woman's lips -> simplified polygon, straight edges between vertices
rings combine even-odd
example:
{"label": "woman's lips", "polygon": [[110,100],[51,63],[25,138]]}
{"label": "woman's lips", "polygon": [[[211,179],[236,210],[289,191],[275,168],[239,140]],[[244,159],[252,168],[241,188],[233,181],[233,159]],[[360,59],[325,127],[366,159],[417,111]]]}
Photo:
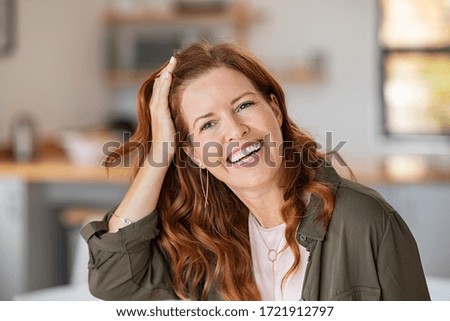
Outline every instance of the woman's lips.
{"label": "woman's lips", "polygon": [[239,162],[230,164],[232,168],[248,168],[253,167],[259,164],[261,157],[262,159],[263,148],[261,148],[256,152],[254,152],[249,155],[240,161]]}
{"label": "woman's lips", "polygon": [[251,142],[245,143],[240,147],[233,147],[232,151],[227,158],[227,162],[233,165],[238,164],[254,163],[253,159],[252,161],[253,156],[257,156],[262,148],[263,143],[261,140],[256,142]]}

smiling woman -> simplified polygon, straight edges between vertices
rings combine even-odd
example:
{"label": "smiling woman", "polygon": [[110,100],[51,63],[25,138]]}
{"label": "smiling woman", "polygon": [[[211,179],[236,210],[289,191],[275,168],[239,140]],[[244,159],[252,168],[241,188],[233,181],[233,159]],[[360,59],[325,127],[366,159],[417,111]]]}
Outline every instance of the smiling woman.
{"label": "smiling woman", "polygon": [[99,222],[90,223],[81,231],[90,248],[90,290],[98,298],[117,300],[152,299],[250,300],[425,300],[429,298],[418,251],[413,236],[399,215],[373,190],[340,177],[318,150],[315,141],[292,121],[288,114],[283,90],[278,83],[254,56],[240,48],[227,44],[214,45],[194,44],[174,56],[144,83],[139,93],[138,105],[139,125],[132,138],[109,156],[109,165],[116,166],[121,157],[138,149],[134,179],[122,202]]}
{"label": "smiling woman", "polygon": [[[187,125],[193,147],[185,149],[189,156],[202,168],[207,168],[213,176],[223,182],[242,200],[244,196],[239,194],[260,190],[265,186],[278,190],[275,184],[269,183],[279,181],[282,157],[278,153],[283,142],[281,130],[282,115],[275,96],[269,93],[269,98],[264,97],[242,73],[227,67],[219,67],[191,82],[189,86],[183,90],[180,113]],[[220,147],[214,155],[210,151],[211,147]],[[277,206],[276,202],[267,202],[266,206]],[[264,200],[273,193],[266,191]],[[284,222],[279,216],[278,224]],[[264,140],[269,143],[264,146]]]}

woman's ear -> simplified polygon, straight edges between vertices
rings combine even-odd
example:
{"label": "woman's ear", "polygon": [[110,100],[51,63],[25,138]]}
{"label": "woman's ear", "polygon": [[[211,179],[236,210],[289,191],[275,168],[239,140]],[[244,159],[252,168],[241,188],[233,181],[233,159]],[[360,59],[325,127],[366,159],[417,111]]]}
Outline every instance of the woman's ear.
{"label": "woman's ear", "polygon": [[283,117],[280,109],[278,101],[275,95],[274,94],[270,94],[270,105],[274,113],[280,127],[281,127],[283,121]]}

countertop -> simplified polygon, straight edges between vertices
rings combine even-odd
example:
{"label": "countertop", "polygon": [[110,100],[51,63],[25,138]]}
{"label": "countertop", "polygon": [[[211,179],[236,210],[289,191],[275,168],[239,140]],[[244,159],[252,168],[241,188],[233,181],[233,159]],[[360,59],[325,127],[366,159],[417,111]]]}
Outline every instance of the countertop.
{"label": "countertop", "polygon": [[0,161],[0,176],[15,176],[29,182],[59,182],[90,183],[99,182],[126,183],[130,181],[130,170],[123,168],[115,168],[108,171],[105,167],[90,165],[79,165],[73,164],[67,161],[61,161],[52,160],[48,161],[41,161],[26,163],[19,163],[8,161]]}
{"label": "countertop", "polygon": [[114,168],[109,170],[101,165],[100,160],[94,163],[90,157],[89,161],[79,162],[72,161],[69,155],[57,144],[50,140],[41,146],[38,153],[34,156],[33,161],[23,162],[17,162],[13,160],[11,148],[6,148],[0,151],[0,176],[15,176],[29,182],[48,182],[99,183],[111,182],[112,183],[126,183],[130,182],[131,169],[123,168]]}
{"label": "countertop", "polygon": [[[121,167],[108,170],[100,165],[80,165],[74,164],[64,158],[41,160],[27,163],[19,163],[8,160],[0,160],[0,176],[16,176],[30,182],[83,182],[90,183],[97,182],[126,183],[130,182],[131,169]],[[347,178],[351,178],[350,172],[347,168],[351,168],[358,182],[370,185],[409,184],[450,183],[450,167],[427,167],[421,163],[416,163],[412,162],[407,159],[391,159],[390,162],[349,162],[349,167],[341,166],[334,164],[336,169],[340,175]]]}
{"label": "countertop", "polygon": [[[96,162],[90,161],[86,164],[73,161],[77,158],[70,158],[65,151],[56,144],[51,141],[41,147],[39,154],[32,161],[20,163],[13,161],[10,151],[6,150],[0,151],[0,176],[15,176],[30,182],[57,182],[92,183],[96,182],[103,183],[107,182],[116,183],[130,183],[132,168],[116,167],[109,170],[101,165],[100,160]],[[375,159],[344,159],[349,166],[343,165],[337,158],[331,158],[333,165],[341,176],[352,179],[351,171],[356,181],[368,185],[421,184],[429,184],[450,183],[450,155],[444,155],[390,155]]]}

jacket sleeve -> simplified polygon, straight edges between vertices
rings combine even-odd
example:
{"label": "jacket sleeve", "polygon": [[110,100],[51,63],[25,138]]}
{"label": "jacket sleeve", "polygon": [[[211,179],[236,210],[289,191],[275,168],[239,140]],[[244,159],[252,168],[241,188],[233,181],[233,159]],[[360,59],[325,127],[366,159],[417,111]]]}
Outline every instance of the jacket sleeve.
{"label": "jacket sleeve", "polygon": [[115,210],[111,210],[102,221],[92,222],[83,227],[81,234],[88,244],[89,254],[89,290],[96,297],[103,300],[172,300],[178,298],[173,292],[169,265],[166,258],[155,240],[159,233],[158,224],[159,217],[156,211],[140,220],[121,229],[115,233],[108,233],[108,221]]}
{"label": "jacket sleeve", "polygon": [[377,263],[379,281],[381,286],[382,296],[382,300],[404,301],[409,300],[430,300],[425,277],[416,243],[407,225],[395,211],[388,214],[386,228],[380,245]]}

